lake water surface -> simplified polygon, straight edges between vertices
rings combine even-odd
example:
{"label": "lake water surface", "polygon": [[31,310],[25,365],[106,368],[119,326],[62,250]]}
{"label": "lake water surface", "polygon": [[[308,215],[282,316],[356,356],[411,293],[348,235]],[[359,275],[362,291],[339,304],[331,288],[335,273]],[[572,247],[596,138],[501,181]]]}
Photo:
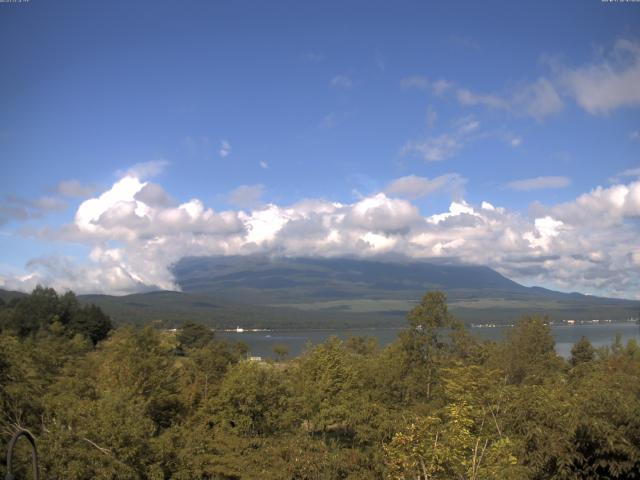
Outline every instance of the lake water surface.
{"label": "lake water surface", "polygon": [[[236,341],[241,341],[247,344],[250,350],[250,355],[270,358],[274,358],[273,348],[277,345],[286,345],[289,350],[289,357],[297,356],[309,345],[321,343],[331,336],[336,336],[342,339],[346,339],[351,336],[364,336],[375,337],[381,346],[387,345],[396,339],[400,328],[379,328],[308,330],[281,330],[250,332],[234,332],[216,331],[217,336]],[[618,332],[621,336],[624,344],[632,338],[640,342],[640,327],[633,323],[609,323],[605,324],[589,324],[552,326],[552,332],[556,340],[556,352],[564,357],[569,357],[572,345],[584,335],[597,347],[610,344]],[[503,339],[505,332],[512,327],[469,327],[471,332],[483,338],[493,340]]]}

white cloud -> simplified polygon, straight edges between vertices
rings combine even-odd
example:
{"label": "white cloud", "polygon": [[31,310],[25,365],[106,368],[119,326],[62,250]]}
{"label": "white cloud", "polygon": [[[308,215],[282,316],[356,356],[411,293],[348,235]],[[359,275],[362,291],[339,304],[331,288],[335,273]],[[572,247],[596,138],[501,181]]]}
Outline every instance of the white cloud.
{"label": "white cloud", "polygon": [[364,198],[353,205],[349,210],[345,217],[345,222],[352,226],[371,232],[379,234],[394,233],[409,230],[412,224],[419,223],[422,219],[417,208],[405,200],[389,198],[384,193],[380,193],[373,196]]}
{"label": "white cloud", "polygon": [[458,152],[462,145],[461,140],[455,136],[448,134],[443,134],[433,137],[429,137],[421,141],[413,142],[408,142],[403,148],[402,153],[414,152],[420,154],[427,162],[441,161],[452,156]]}
{"label": "white cloud", "polygon": [[512,147],[518,147],[522,144],[523,140],[522,137],[515,135],[510,138],[509,143]]}
{"label": "white cloud", "polygon": [[265,189],[264,185],[260,184],[254,185],[242,185],[233,190],[228,197],[228,202],[233,205],[243,208],[249,208],[258,206],[261,202],[261,197],[263,196]]}
{"label": "white cloud", "polygon": [[459,201],[455,201],[450,204],[449,211],[439,214],[434,214],[427,218],[428,222],[436,225],[447,220],[448,219],[457,217],[463,215],[478,216],[475,212],[473,208],[468,203],[463,200]]}
{"label": "white cloud", "polygon": [[[466,106],[479,106],[496,110],[503,110],[517,116],[531,117],[539,122],[563,110],[564,106],[563,97],[572,97],[580,107],[592,114],[606,114],[616,109],[626,107],[640,107],[640,40],[619,39],[611,49],[602,53],[592,62],[577,66],[566,66],[557,61],[546,61],[552,67],[549,75],[540,77],[534,81],[525,82],[501,92],[481,93],[459,86],[455,89],[455,96],[459,104]],[[413,76],[401,79],[401,85],[406,88],[431,89],[434,94],[441,95],[453,88],[453,82],[445,80],[433,82],[422,76]]]}
{"label": "white cloud", "polygon": [[118,171],[117,174],[120,177],[128,176],[142,179],[154,177],[162,173],[169,164],[169,162],[165,160],[155,160],[136,164],[125,171]]}
{"label": "white cloud", "polygon": [[230,144],[227,140],[222,140],[220,143],[220,148],[218,152],[221,157],[227,157],[231,152],[232,148]]}
{"label": "white cloud", "polygon": [[154,177],[161,174],[170,163],[166,160],[152,160],[148,162],[137,163],[125,171],[119,170],[115,173],[119,177],[132,177],[144,179]]}
{"label": "white cloud", "polygon": [[563,109],[564,105],[556,89],[552,83],[545,78],[539,78],[536,82],[523,86],[514,93],[511,101],[513,110],[518,114],[524,114],[529,116],[538,121],[542,121],[546,117],[558,113]]}
{"label": "white cloud", "polygon": [[550,209],[554,216],[568,223],[594,226],[615,225],[622,225],[626,219],[640,217],[640,179],[627,184],[617,184],[606,188],[598,187],[587,193],[580,195],[575,201],[557,205]]}
{"label": "white cloud", "polygon": [[439,135],[431,136],[421,139],[407,142],[401,150],[401,154],[406,154],[415,153],[423,157],[425,161],[430,162],[441,161],[453,156],[466,144],[474,138],[474,134],[480,128],[480,124],[473,116],[469,116],[456,120],[453,124],[453,131],[449,133],[444,133]]}
{"label": "white cloud", "polygon": [[461,88],[457,90],[457,98],[459,103],[466,106],[471,106],[480,105],[491,108],[502,109],[509,109],[510,107],[509,102],[499,96],[488,94],[480,94],[474,93],[467,89]]}
{"label": "white cloud", "polygon": [[143,189],[144,185],[136,176],[126,176],[114,184],[111,189],[103,193],[98,197],[84,201],[79,207],[75,216],[75,223],[81,230],[96,231],[98,228],[97,222],[104,213],[122,206],[132,204],[136,207],[143,208],[144,204],[135,200],[135,196],[139,191]]}
{"label": "white cloud", "polygon": [[507,187],[513,190],[520,191],[527,191],[543,189],[558,188],[563,188],[568,186],[571,184],[571,180],[567,177],[561,176],[540,176],[538,177],[512,181],[507,184]]}
{"label": "white cloud", "polygon": [[438,96],[441,96],[453,86],[453,83],[444,79],[440,79],[433,82],[432,87],[433,93]]}
{"label": "white cloud", "polygon": [[175,205],[175,200],[168,195],[160,185],[148,182],[134,195],[134,200],[138,200],[149,206],[160,206],[164,207],[168,206]]}
{"label": "white cloud", "polygon": [[530,232],[526,232],[523,236],[524,239],[528,241],[531,246],[535,248],[540,248],[544,251],[548,251],[550,247],[552,239],[560,234],[560,230],[564,224],[560,221],[556,220],[549,216],[547,216],[540,218],[536,218],[534,222],[534,229]]}
{"label": "white cloud", "polygon": [[83,184],[77,180],[72,179],[59,182],[55,189],[57,193],[63,196],[68,197],[86,197],[92,194],[96,191],[97,187],[93,185],[87,185]]}
{"label": "white cloud", "polygon": [[353,82],[351,78],[349,76],[345,75],[336,75],[330,80],[330,84],[332,87],[341,88],[350,88],[353,86]]}
{"label": "white cloud", "polygon": [[638,168],[633,168],[625,170],[619,174],[622,176],[625,177],[640,177],[640,167],[636,167]]}
{"label": "white cloud", "polygon": [[640,42],[626,39],[619,39],[611,50],[605,53],[597,61],[576,67],[558,67],[559,79],[569,93],[583,109],[592,114],[605,114],[622,107],[640,107]]}
{"label": "white cloud", "polygon": [[640,167],[635,167],[637,168],[632,168],[624,170],[625,171],[620,172],[609,179],[610,183],[619,183],[624,181],[630,178],[640,178]]}
{"label": "white cloud", "polygon": [[484,201],[478,206],[457,197],[447,210],[424,214],[407,199],[449,188],[462,180],[453,174],[428,179],[415,176],[404,177],[391,183],[384,192],[365,196],[351,203],[341,203],[318,199],[307,199],[290,205],[260,204],[242,211],[215,211],[196,198],[181,202],[169,201],[162,187],[134,177],[123,177],[107,190],[79,205],[73,224],[54,231],[46,228],[32,234],[46,240],[71,241],[87,245],[92,253],[82,261],[59,257],[45,257],[32,260],[23,272],[2,275],[0,285],[9,288],[27,289],[39,282],[82,292],[126,293],[151,287],[176,288],[169,266],[186,255],[222,255],[267,252],[296,256],[373,256],[393,251],[412,258],[453,257],[465,262],[487,265],[516,280],[564,289],[631,297],[640,291],[640,251],[637,240],[640,235],[640,181],[595,188],[572,201],[546,207],[538,206],[531,218]]}
{"label": "white cloud", "polygon": [[564,105],[554,85],[547,78],[540,78],[531,84],[523,84],[506,95],[488,94],[478,94],[463,88],[457,89],[457,99],[460,104],[470,106],[480,105],[492,109],[500,109],[508,111],[516,115],[532,117],[538,121],[542,121],[546,117],[561,111]]}
{"label": "white cloud", "polygon": [[466,179],[455,173],[451,173],[436,177],[432,179],[411,175],[399,178],[390,183],[385,189],[385,193],[395,196],[399,196],[411,199],[417,199],[444,190],[449,192],[455,197],[462,197],[464,186]]}

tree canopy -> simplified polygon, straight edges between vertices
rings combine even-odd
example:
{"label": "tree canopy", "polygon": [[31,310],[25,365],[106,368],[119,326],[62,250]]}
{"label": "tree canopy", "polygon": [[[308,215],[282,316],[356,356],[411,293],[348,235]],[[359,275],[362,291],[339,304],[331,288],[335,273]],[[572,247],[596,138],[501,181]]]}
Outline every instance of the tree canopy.
{"label": "tree canopy", "polygon": [[448,312],[444,294],[429,292],[408,315],[408,325],[395,342],[383,348],[371,339],[356,337],[343,341],[334,337],[308,348],[301,356],[272,362],[247,360],[245,346],[219,339],[207,328],[187,321],[179,332],[122,326],[114,330],[99,310],[79,304],[72,292],[59,295],[51,289],[38,288],[30,295],[0,306],[0,449],[17,428],[26,428],[36,436],[44,478],[61,479],[399,479],[625,479],[640,478],[640,348],[635,341],[596,349],[584,338],[576,343],[568,362],[556,354],[550,326],[544,317],[522,317],[503,342],[485,342],[469,334]]}

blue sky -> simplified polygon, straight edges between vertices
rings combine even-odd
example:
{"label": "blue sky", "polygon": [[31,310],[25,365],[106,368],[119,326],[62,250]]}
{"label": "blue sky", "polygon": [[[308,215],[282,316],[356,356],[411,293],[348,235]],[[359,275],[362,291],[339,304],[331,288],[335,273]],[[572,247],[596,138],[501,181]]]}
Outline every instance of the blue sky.
{"label": "blue sky", "polygon": [[[30,289],[37,281],[67,288],[124,293],[150,285],[171,288],[170,262],[180,255],[273,251],[287,254],[336,255],[400,253],[421,258],[445,256],[488,265],[519,281],[561,289],[628,297],[637,296],[640,268],[639,230],[640,198],[640,3],[572,2],[85,2],[0,3],[0,160],[0,287]],[[136,191],[153,184],[155,197],[146,203],[129,191],[114,200],[99,199],[123,178],[137,178]],[[82,219],[79,207],[91,197],[104,205]],[[178,219],[193,199],[204,207],[184,221]]]}

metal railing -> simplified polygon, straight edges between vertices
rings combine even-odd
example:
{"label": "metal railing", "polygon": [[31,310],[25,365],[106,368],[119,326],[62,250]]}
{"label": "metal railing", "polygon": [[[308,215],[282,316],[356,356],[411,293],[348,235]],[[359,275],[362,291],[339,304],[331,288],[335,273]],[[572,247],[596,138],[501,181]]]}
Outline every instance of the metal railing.
{"label": "metal railing", "polygon": [[38,454],[34,437],[28,430],[18,430],[13,436],[8,444],[6,466],[7,464],[7,472],[4,480],[18,480],[13,472],[13,455],[16,442],[22,436],[26,437],[31,446],[32,452],[33,480],[39,480]]}

